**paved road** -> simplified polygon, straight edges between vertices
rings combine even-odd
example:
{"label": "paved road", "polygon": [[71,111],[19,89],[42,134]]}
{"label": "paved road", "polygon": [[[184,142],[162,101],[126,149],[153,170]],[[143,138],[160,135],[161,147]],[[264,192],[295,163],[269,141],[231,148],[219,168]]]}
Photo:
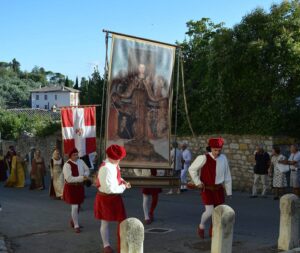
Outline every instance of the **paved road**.
{"label": "paved road", "polygon": [[[83,210],[80,214],[80,222],[84,227],[82,233],[76,235],[68,224],[70,214],[70,207],[62,201],[49,199],[47,191],[31,191],[27,189],[15,189],[5,188],[0,183],[0,199],[3,209],[0,213],[0,234],[7,236],[15,253],[54,253],[58,252],[87,253],[100,253],[102,247],[99,232],[99,222],[93,218],[93,203],[96,189],[92,187],[86,190],[86,199],[83,205]],[[173,253],[206,253],[210,252],[210,239],[202,240],[197,238],[196,229],[203,207],[200,200],[199,195],[196,191],[190,191],[179,195],[169,195],[161,194],[156,214],[157,219],[154,223],[145,227],[146,231],[144,249],[144,253],[156,253],[160,252]],[[276,245],[279,228],[279,202],[273,200],[271,196],[265,199],[259,198],[250,200],[247,193],[234,192],[234,197],[227,202],[236,212],[236,222],[234,230],[234,253],[246,253],[250,252],[265,253],[278,252],[272,248]],[[131,189],[124,194],[124,200],[128,216],[142,219],[142,197],[139,189]],[[170,229],[172,232],[162,233],[148,233],[147,229],[158,228]],[[112,225],[111,238],[115,246],[116,225]]]}

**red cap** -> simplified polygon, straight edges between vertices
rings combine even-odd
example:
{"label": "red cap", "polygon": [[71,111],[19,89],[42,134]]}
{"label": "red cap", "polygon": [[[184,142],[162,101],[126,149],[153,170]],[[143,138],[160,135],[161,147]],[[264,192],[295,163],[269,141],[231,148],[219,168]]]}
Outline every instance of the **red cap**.
{"label": "red cap", "polygon": [[213,138],[209,139],[209,143],[208,143],[211,148],[222,148],[224,143],[224,142],[223,138],[219,137],[221,138]]}
{"label": "red cap", "polygon": [[119,160],[123,159],[126,155],[126,151],[124,147],[122,146],[120,146],[115,144],[110,146],[106,149],[106,155],[107,153],[108,157],[114,160]]}
{"label": "red cap", "polygon": [[70,157],[73,155],[71,154],[77,153],[78,153],[78,152],[77,148],[74,148],[70,151],[69,156]]}

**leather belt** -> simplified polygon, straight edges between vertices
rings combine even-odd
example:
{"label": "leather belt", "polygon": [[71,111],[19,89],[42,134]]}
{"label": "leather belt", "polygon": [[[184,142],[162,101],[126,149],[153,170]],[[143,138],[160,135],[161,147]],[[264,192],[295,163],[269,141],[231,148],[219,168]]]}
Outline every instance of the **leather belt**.
{"label": "leather belt", "polygon": [[83,186],[85,184],[82,182],[73,182],[75,183],[64,182],[69,185],[79,186]]}
{"label": "leather belt", "polygon": [[216,185],[204,185],[204,186],[203,190],[207,190],[205,189],[212,191],[216,191],[220,189],[221,188],[223,188],[223,185],[222,184],[218,184]]}
{"label": "leather belt", "polygon": [[96,193],[102,196],[117,196],[122,194],[109,194],[102,192],[99,191]]}

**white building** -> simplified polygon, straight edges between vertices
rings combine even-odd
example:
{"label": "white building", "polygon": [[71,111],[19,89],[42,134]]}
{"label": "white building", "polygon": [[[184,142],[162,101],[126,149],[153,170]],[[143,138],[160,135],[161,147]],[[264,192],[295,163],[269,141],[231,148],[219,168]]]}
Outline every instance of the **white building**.
{"label": "white building", "polygon": [[53,86],[49,87],[44,87],[34,90],[30,90],[31,96],[31,107],[34,108],[46,109],[50,109],[55,105],[56,107],[69,106],[78,106],[79,104],[79,93],[80,91],[75,89],[63,86]]}

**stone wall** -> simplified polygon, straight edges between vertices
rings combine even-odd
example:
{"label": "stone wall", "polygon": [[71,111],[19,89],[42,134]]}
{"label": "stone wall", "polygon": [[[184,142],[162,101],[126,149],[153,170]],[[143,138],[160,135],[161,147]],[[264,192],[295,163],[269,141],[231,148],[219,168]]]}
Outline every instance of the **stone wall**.
{"label": "stone wall", "polygon": [[15,146],[16,150],[20,152],[22,157],[26,157],[24,156],[29,152],[31,147],[35,147],[37,149],[41,150],[41,155],[44,157],[47,169],[53,152],[53,149],[58,145],[56,144],[61,144],[61,132],[57,133],[57,134],[45,137],[36,137],[22,136],[16,141],[3,141],[3,147],[2,145],[4,152],[5,155],[7,151],[9,146],[11,145]]}
{"label": "stone wall", "polygon": [[[288,155],[289,144],[298,143],[300,142],[294,138],[250,135],[233,135],[223,134],[221,135],[205,135],[194,137],[177,137],[178,143],[185,141],[189,142],[189,148],[193,155],[193,159],[195,159],[197,155],[205,153],[205,149],[209,138],[217,136],[222,136],[225,141],[223,152],[228,158],[233,180],[233,190],[250,191],[252,187],[253,177],[254,155],[255,149],[258,144],[263,144],[267,152],[271,153],[272,145],[276,144],[281,146],[285,155]],[[3,149],[5,153],[10,145],[14,145],[19,152],[24,155],[29,151],[31,146],[33,146],[40,149],[43,157],[45,158],[46,165],[48,165],[52,154],[53,148],[58,145],[61,145],[61,134],[59,131],[57,134],[42,138],[24,136],[15,141],[3,141]],[[97,140],[98,146],[99,148],[99,140]],[[131,175],[129,170],[127,173]]]}
{"label": "stone wall", "polygon": [[255,149],[258,144],[263,144],[267,152],[271,154],[272,146],[276,144],[281,146],[283,150],[283,153],[287,154],[287,152],[289,145],[294,143],[298,143],[300,141],[293,138],[279,137],[262,136],[252,135],[233,135],[224,134],[220,135],[204,135],[193,138],[194,137],[177,137],[178,143],[186,141],[189,143],[189,148],[192,152],[193,156],[193,159],[195,159],[197,155],[205,153],[205,149],[207,145],[209,138],[217,136],[223,136],[225,143],[223,149],[223,153],[227,156],[229,163],[231,171],[233,182],[233,190],[251,191],[253,180],[253,169],[255,162],[254,155]]}

